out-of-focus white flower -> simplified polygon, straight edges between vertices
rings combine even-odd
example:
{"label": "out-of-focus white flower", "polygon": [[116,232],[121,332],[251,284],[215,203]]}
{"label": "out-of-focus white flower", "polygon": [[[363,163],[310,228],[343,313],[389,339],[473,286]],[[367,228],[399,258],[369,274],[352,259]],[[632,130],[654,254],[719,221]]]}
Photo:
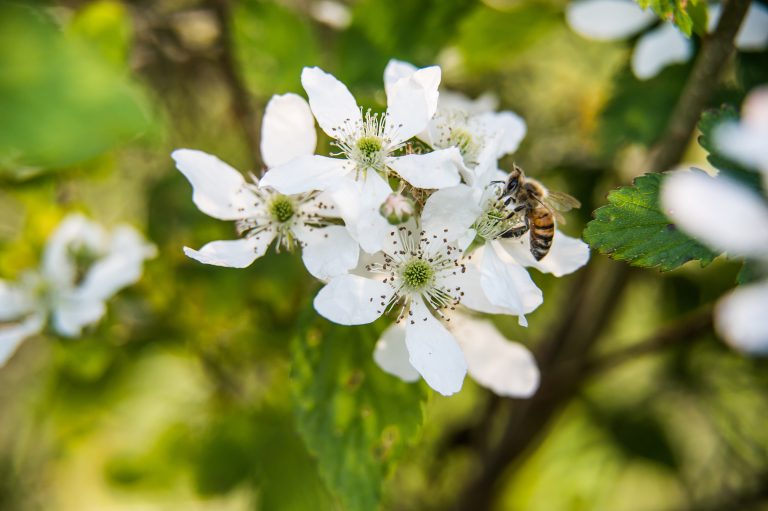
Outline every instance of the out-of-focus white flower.
{"label": "out-of-focus white flower", "polygon": [[456,147],[424,154],[395,155],[409,139],[423,131],[437,109],[438,89],[441,73],[438,67],[425,68],[399,80],[387,90],[388,107],[384,115],[363,112],[346,86],[331,75],[316,67],[303,69],[302,83],[307,93],[312,111],[320,126],[338,148],[337,158],[318,155],[304,155],[268,171],[262,180],[262,186],[269,186],[285,194],[303,193],[314,190],[326,190],[330,193],[349,232],[366,252],[372,253],[382,248],[389,224],[379,213],[380,206],[392,191],[386,179],[392,171],[416,188],[439,189],[456,185],[460,182],[459,169],[461,157]]}
{"label": "out-of-focus white flower", "polygon": [[[741,122],[727,122],[717,128],[714,134],[717,147],[722,153],[746,166],[754,168],[762,172],[764,185],[768,190],[768,86],[763,86],[752,90],[743,103],[742,108]],[[766,36],[768,36],[768,29],[766,29]]]}
{"label": "out-of-focus white flower", "polygon": [[[658,19],[650,9],[642,10],[633,0],[578,0],[570,3],[566,9],[566,20],[574,31],[586,38],[604,41],[628,38],[644,30]],[[670,22],[662,22],[660,26],[642,35],[638,40],[633,52],[631,64],[633,72],[638,79],[646,80],[654,77],[665,67],[671,64],[687,62],[693,54],[692,43]],[[763,50],[768,46],[768,9],[757,3],[752,3],[735,41],[738,48],[743,51]],[[721,8],[714,6],[709,9],[709,30],[713,30],[719,19]]]}
{"label": "out-of-focus white flower", "polygon": [[[460,152],[466,167],[464,176],[467,181],[472,181],[477,173],[491,167],[495,168],[498,159],[517,150],[527,131],[525,121],[518,115],[510,111],[495,112],[497,101],[495,97],[488,95],[472,100],[459,93],[447,91],[442,91],[436,113],[423,132],[416,135],[423,141],[435,149],[457,148]],[[384,75],[385,87],[389,89],[400,80],[412,75],[418,69],[411,64],[393,59],[387,65]]]}
{"label": "out-of-focus white flower", "polygon": [[[521,344],[509,341],[501,335],[491,321],[477,319],[467,314],[457,313],[452,316],[448,329],[457,341],[466,360],[468,373],[476,382],[501,396],[526,398],[531,396],[538,388],[540,376],[536,361],[528,349]],[[395,323],[388,328],[376,344],[374,359],[383,370],[398,377],[407,382],[417,381],[420,376],[409,361],[409,354],[406,344],[406,325]]]}
{"label": "out-of-focus white flower", "polygon": [[479,286],[468,284],[469,278],[461,261],[462,251],[453,244],[454,240],[463,235],[474,220],[477,213],[469,202],[467,208],[455,208],[456,200],[463,196],[465,201],[471,193],[470,187],[461,186],[437,191],[427,200],[419,226],[415,223],[390,229],[384,250],[355,273],[334,278],[319,292],[314,301],[315,308],[323,316],[339,324],[353,325],[373,322],[387,311],[400,305],[399,320],[405,323],[405,341],[411,366],[423,377],[432,388],[445,395],[453,394],[460,389],[466,372],[466,361],[453,336],[438,318],[443,318],[466,298],[480,291]]}
{"label": "out-of-focus white flower", "polygon": [[[302,258],[309,272],[320,280],[345,272],[357,265],[359,248],[343,226],[329,225],[328,218],[338,216],[333,202],[326,196],[317,192],[285,195],[269,188],[258,186],[258,179],[253,178],[253,183],[248,183],[239,172],[214,156],[197,150],[181,149],[172,153],[177,166],[193,186],[193,200],[201,211],[219,220],[235,220],[240,239],[212,241],[197,251],[185,246],[184,251],[190,257],[206,264],[239,268],[246,267],[264,254],[272,242],[276,241],[278,249],[302,247]],[[313,118],[305,100],[294,93],[273,97],[267,106],[262,129],[262,157],[268,166],[281,165],[294,159],[314,152],[316,141]]]}
{"label": "out-of-focus white flower", "polygon": [[98,321],[106,311],[105,301],[121,289],[134,283],[140,278],[144,261],[155,255],[156,247],[145,242],[142,236],[132,227],[123,224],[110,232],[79,214],[72,214],[63,221],[48,241],[40,271],[25,273],[18,283],[0,282],[0,365],[8,358],[23,339],[40,331],[49,315],[54,330],[63,336],[74,337],[79,335],[84,327]]}
{"label": "out-of-focus white flower", "polygon": [[348,27],[352,20],[352,16],[348,7],[339,2],[328,0],[323,0],[312,3],[310,10],[311,16],[318,21],[327,25],[337,30],[342,30]]}
{"label": "out-of-focus white flower", "polygon": [[[661,192],[661,201],[665,212],[678,228],[709,246],[733,256],[751,258],[768,268],[768,201],[746,186],[721,175],[713,178],[702,172],[678,171],[668,176],[664,181]],[[739,287],[720,300],[715,311],[716,328],[723,338],[736,349],[753,354],[768,354],[768,280]]]}

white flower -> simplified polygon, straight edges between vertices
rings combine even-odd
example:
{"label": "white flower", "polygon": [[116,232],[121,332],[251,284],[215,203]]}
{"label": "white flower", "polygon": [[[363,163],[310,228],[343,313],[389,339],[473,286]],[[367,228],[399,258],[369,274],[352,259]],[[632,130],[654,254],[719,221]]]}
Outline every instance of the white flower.
{"label": "white flower", "polygon": [[[467,181],[472,181],[478,167],[481,171],[491,167],[495,168],[498,159],[517,150],[527,131],[525,121],[518,115],[510,111],[495,112],[496,102],[495,97],[483,96],[473,101],[459,93],[447,91],[442,91],[436,114],[424,131],[418,134],[419,138],[435,149],[445,149],[453,147],[459,149],[466,167],[464,176]],[[392,59],[386,67],[384,77],[386,89],[392,88],[400,80],[410,76],[417,71],[416,67],[408,63]]]}
{"label": "white flower", "polygon": [[388,107],[384,115],[363,112],[346,86],[331,75],[317,68],[305,68],[302,73],[302,83],[307,93],[312,111],[323,131],[330,136],[338,149],[337,158],[317,155],[305,155],[268,171],[262,180],[262,185],[271,187],[285,194],[303,193],[313,190],[327,190],[331,195],[350,233],[365,251],[372,253],[381,248],[388,226],[386,221],[379,213],[380,206],[392,191],[386,179],[392,171],[416,188],[439,189],[459,184],[460,153],[455,148],[423,154],[397,155],[408,140],[422,131],[436,111],[440,71],[439,67],[427,67],[401,79],[387,90]]}
{"label": "white flower", "polygon": [[[453,315],[448,329],[456,339],[466,359],[468,373],[476,382],[501,396],[525,398],[531,396],[538,388],[540,376],[537,364],[531,352],[521,344],[509,341],[502,336],[490,321],[476,319],[466,314],[458,313]],[[394,323],[382,335],[376,345],[373,359],[386,372],[396,376],[407,382],[417,381],[420,376],[409,361],[409,353],[406,344],[406,326],[401,323]]]}
{"label": "white flower", "polygon": [[358,269],[356,273],[333,278],[318,294],[314,301],[315,309],[324,317],[339,324],[352,325],[370,323],[392,308],[399,307],[399,319],[405,323],[405,340],[411,365],[427,382],[432,388],[445,395],[453,394],[461,388],[466,369],[465,359],[454,338],[438,318],[443,318],[461,302],[470,295],[479,291],[479,286],[470,284],[465,265],[461,261],[462,252],[451,243],[463,234],[477,215],[470,202],[466,208],[455,208],[456,196],[472,192],[467,186],[460,185],[454,188],[436,191],[426,202],[419,229],[414,222],[410,226],[390,227],[384,251],[371,257],[372,261]]}
{"label": "white flower", "polygon": [[[715,178],[699,171],[678,171],[665,178],[661,192],[661,201],[666,214],[674,221],[677,227],[708,246],[727,252],[731,255],[753,259],[765,269],[768,265],[768,201],[744,185],[721,175]],[[758,354],[768,354],[768,279],[760,282],[739,287],[720,300],[715,311],[716,327],[721,336],[734,347],[747,353]]]}
{"label": "white flower", "polygon": [[83,327],[99,321],[106,309],[104,302],[123,288],[136,282],[141,277],[143,261],[155,255],[155,246],[146,243],[136,230],[126,225],[118,226],[110,234],[99,225],[78,214],[72,214],[63,221],[48,241],[40,271],[26,273],[18,283],[0,282],[0,364],[8,358],[23,339],[38,332],[43,328],[46,318],[50,315],[53,329],[62,336],[73,337],[80,335]]}
{"label": "white flower", "polygon": [[[569,3],[566,10],[566,20],[574,31],[585,37],[597,40],[612,40],[628,38],[644,30],[658,19],[650,9],[643,10],[632,0],[579,0]],[[635,76],[642,80],[653,78],[665,67],[671,64],[687,62],[693,54],[693,44],[670,22],[662,22],[660,26],[642,35],[634,48],[631,64]],[[768,9],[756,2],[751,4],[745,20],[736,38],[736,46],[743,51],[761,50],[768,46]],[[721,8],[717,5],[709,8],[709,31],[713,30],[719,19]]]}
{"label": "white flower", "polygon": [[731,158],[747,166],[760,170],[763,174],[763,184],[768,190],[768,86],[762,86],[749,93],[742,106],[741,122],[727,122],[715,129],[714,136],[718,149]]}
{"label": "white flower", "polygon": [[[239,268],[246,267],[265,253],[274,240],[279,248],[293,249],[302,246],[302,258],[309,272],[320,280],[345,272],[357,264],[359,247],[342,226],[329,224],[328,218],[338,216],[335,207],[328,197],[316,192],[285,195],[264,186],[258,186],[258,179],[249,184],[239,172],[214,156],[196,150],[180,149],[171,154],[177,165],[193,186],[193,200],[201,211],[217,219],[235,221],[240,239],[209,242],[198,251],[184,246],[185,254],[205,264]],[[315,148],[314,122],[305,100],[293,93],[274,97],[267,106],[263,124],[262,155],[267,165],[281,165],[303,155],[312,154]]]}

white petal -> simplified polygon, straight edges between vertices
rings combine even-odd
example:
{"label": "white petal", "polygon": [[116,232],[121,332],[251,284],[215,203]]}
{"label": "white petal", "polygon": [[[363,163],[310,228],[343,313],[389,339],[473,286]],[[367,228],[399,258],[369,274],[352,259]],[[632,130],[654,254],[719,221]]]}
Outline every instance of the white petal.
{"label": "white petal", "polygon": [[490,249],[487,245],[474,250],[471,255],[472,260],[463,259],[466,268],[466,272],[459,274],[456,285],[460,286],[463,294],[461,301],[462,305],[476,311],[492,314],[507,314],[514,315],[518,312],[506,309],[490,302],[483,289],[481,283],[481,267],[479,263],[483,260],[485,251]]}
{"label": "white petal", "polygon": [[338,130],[344,126],[359,126],[362,121],[362,115],[356,101],[346,86],[333,76],[317,67],[308,68],[304,67],[301,77],[302,84],[308,96],[311,109],[318,123],[325,133],[334,138],[339,138]]}
{"label": "white petal", "polygon": [[454,186],[460,183],[459,169],[463,166],[463,160],[458,149],[454,147],[423,154],[412,154],[388,159],[388,165],[413,186],[418,188],[429,189],[439,189]]}
{"label": "white petal", "polygon": [[14,321],[34,310],[35,304],[32,296],[21,286],[0,279],[0,322],[9,322]]}
{"label": "white petal", "polygon": [[748,167],[768,171],[768,130],[761,130],[753,129],[745,123],[731,122],[726,122],[716,128],[713,136],[718,148],[726,155],[736,161]]}
{"label": "white petal", "polygon": [[316,190],[324,190],[336,184],[350,172],[350,165],[348,160],[317,155],[308,155],[296,158],[283,165],[268,170],[259,183],[261,187],[270,187],[281,193],[291,195]]}
{"label": "white petal", "polygon": [[436,66],[420,69],[408,76],[402,77],[388,88],[387,100],[388,104],[385,131],[394,144],[398,144],[411,138],[423,131],[437,110],[438,98],[438,88],[441,76],[440,68]]}
{"label": "white petal", "polygon": [[20,321],[9,324],[4,324],[0,325],[0,366],[1,368],[14,353],[23,340],[41,331],[44,323],[44,316],[40,314],[32,314]]}
{"label": "white petal", "polygon": [[336,323],[344,325],[355,325],[371,323],[381,316],[393,293],[392,287],[380,281],[349,274],[335,277],[319,291],[314,300],[315,310],[322,316]]}
{"label": "white petal", "polygon": [[225,267],[244,268],[252,264],[254,260],[264,255],[275,234],[274,230],[265,230],[255,236],[234,240],[213,241],[205,245],[198,251],[184,246],[184,253],[189,257],[205,264]]}
{"label": "white petal", "polygon": [[768,280],[758,283],[739,287],[718,302],[715,315],[717,329],[727,342],[737,349],[749,354],[768,355]]}
{"label": "white petal", "polygon": [[660,27],[643,35],[638,41],[634,49],[631,63],[633,72],[638,79],[646,80],[654,77],[666,66],[676,63],[683,63],[689,60],[693,52],[692,44],[672,23],[663,23]]}
{"label": "white petal", "polygon": [[456,241],[466,236],[469,229],[482,212],[479,203],[478,192],[465,185],[456,185],[458,186],[438,190],[429,197],[424,207],[421,218],[424,235],[430,242],[429,248],[436,250],[445,243]]}
{"label": "white petal", "polygon": [[409,382],[419,381],[420,375],[409,362],[409,354],[405,343],[406,333],[405,326],[401,323],[395,323],[386,329],[382,336],[377,342],[373,356],[374,360],[381,369],[388,373],[398,377],[404,381]]}
{"label": "white petal", "polygon": [[527,132],[527,127],[525,121],[518,115],[510,111],[503,111],[496,113],[486,113],[474,118],[473,121],[481,126],[487,137],[493,141],[496,149],[496,159],[515,152],[518,148],[520,144]]}
{"label": "white petal", "polygon": [[392,94],[391,87],[402,78],[409,77],[419,69],[417,67],[409,63],[395,59],[390,59],[384,71],[384,83],[387,96],[391,96]]}
{"label": "white petal", "polygon": [[765,257],[768,245],[768,207],[763,199],[747,187],[722,176],[713,178],[700,171],[689,172],[679,171],[669,175],[664,179],[661,192],[661,202],[665,212],[678,228],[707,245],[735,256]]}
{"label": "white petal", "polygon": [[304,245],[302,249],[302,259],[308,271],[315,277],[321,280],[325,280],[344,273],[354,268],[358,262],[360,250],[358,244],[349,234],[346,228],[342,226],[331,225],[323,228],[317,228],[306,226],[297,227],[293,230],[297,237]]}
{"label": "white petal", "polygon": [[637,33],[655,20],[656,16],[649,10],[644,11],[632,1],[616,0],[585,0],[583,1],[571,1],[566,8],[566,19],[570,27],[576,32],[584,37],[599,40],[610,40],[626,38]]}
{"label": "white petal", "polygon": [[487,245],[480,263],[481,277],[481,285],[483,290],[491,303],[519,315],[530,313],[543,303],[543,296],[541,290],[536,287],[526,269],[505,253],[494,241]]}
{"label": "white petal", "polygon": [[409,360],[411,364],[421,375],[429,386],[441,394],[447,396],[454,394],[461,389],[467,369],[466,361],[462,352],[451,333],[436,319],[426,307],[420,297],[412,301],[410,311],[412,315],[408,317],[406,327],[406,344],[409,354]]}
{"label": "white petal", "polygon": [[387,182],[375,172],[369,172],[365,178],[360,180],[347,179],[339,186],[329,192],[350,234],[360,245],[363,250],[370,253],[380,250],[386,238],[390,226],[379,212],[380,206],[392,191]]}
{"label": "white petal", "polygon": [[289,93],[282,95],[273,96],[266,107],[262,123],[261,144],[261,153],[264,163],[270,168],[284,164],[297,157],[314,154],[316,144],[316,134],[313,115],[306,100],[297,95]]}
{"label": "white petal", "polygon": [[541,261],[536,261],[530,251],[530,237],[526,235],[519,239],[498,240],[499,245],[520,264],[527,267],[533,267],[545,273],[550,273],[557,277],[569,274],[584,266],[589,260],[590,254],[588,245],[578,238],[569,237],[556,230],[549,253]]}
{"label": "white petal", "polygon": [[247,217],[254,212],[255,195],[245,187],[245,182],[242,175],[236,170],[216,157],[201,151],[186,149],[179,149],[170,154],[176,163],[177,168],[183,173],[193,187],[193,201],[201,211],[212,217],[223,220],[234,220]]}
{"label": "white petal", "polygon": [[106,307],[103,301],[89,298],[83,298],[79,297],[75,294],[69,294],[59,298],[59,299],[54,305],[52,316],[52,325],[55,331],[60,334],[67,337],[75,337],[80,335],[83,327],[95,323],[100,320],[106,311]]}
{"label": "white petal", "polygon": [[509,341],[500,334],[491,321],[479,320],[464,314],[458,314],[452,317],[451,328],[466,358],[469,374],[480,384],[501,396],[516,397],[529,397],[538,389],[540,378],[539,369],[531,352],[521,344]]}
{"label": "white petal", "polygon": [[121,289],[138,281],[141,277],[144,260],[156,255],[156,248],[152,245],[146,243],[140,233],[130,226],[120,226],[113,231],[109,252],[106,256],[95,262],[86,275],[82,284],[79,289],[79,294],[98,300],[106,300]]}

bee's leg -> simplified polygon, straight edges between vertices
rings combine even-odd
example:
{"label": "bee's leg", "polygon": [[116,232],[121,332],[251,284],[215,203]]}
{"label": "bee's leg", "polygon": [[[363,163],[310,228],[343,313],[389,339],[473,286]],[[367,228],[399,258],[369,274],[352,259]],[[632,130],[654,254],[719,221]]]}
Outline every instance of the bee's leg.
{"label": "bee's leg", "polygon": [[526,215],[525,220],[523,225],[510,229],[502,234],[501,233],[501,237],[506,238],[518,238],[525,234],[525,233],[529,231],[530,227],[528,218]]}
{"label": "bee's leg", "polygon": [[[527,207],[524,205],[519,205],[509,211],[509,214],[505,217],[505,221],[506,220],[510,218],[521,211],[522,211]],[[506,201],[505,202],[505,207],[509,205],[511,198]],[[527,216],[526,218],[526,224],[527,222]]]}

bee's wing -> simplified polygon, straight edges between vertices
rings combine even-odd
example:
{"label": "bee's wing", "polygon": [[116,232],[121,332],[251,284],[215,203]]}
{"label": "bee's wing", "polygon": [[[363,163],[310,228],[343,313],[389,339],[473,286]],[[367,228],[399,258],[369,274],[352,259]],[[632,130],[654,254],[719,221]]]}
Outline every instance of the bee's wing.
{"label": "bee's wing", "polygon": [[579,208],[581,205],[580,201],[568,194],[563,192],[552,191],[547,193],[546,200],[547,202],[552,209],[565,212],[575,208]]}
{"label": "bee's wing", "polygon": [[558,225],[559,224],[564,225],[566,224],[566,220],[564,216],[558,211],[556,209],[550,208],[550,211],[553,215]]}

